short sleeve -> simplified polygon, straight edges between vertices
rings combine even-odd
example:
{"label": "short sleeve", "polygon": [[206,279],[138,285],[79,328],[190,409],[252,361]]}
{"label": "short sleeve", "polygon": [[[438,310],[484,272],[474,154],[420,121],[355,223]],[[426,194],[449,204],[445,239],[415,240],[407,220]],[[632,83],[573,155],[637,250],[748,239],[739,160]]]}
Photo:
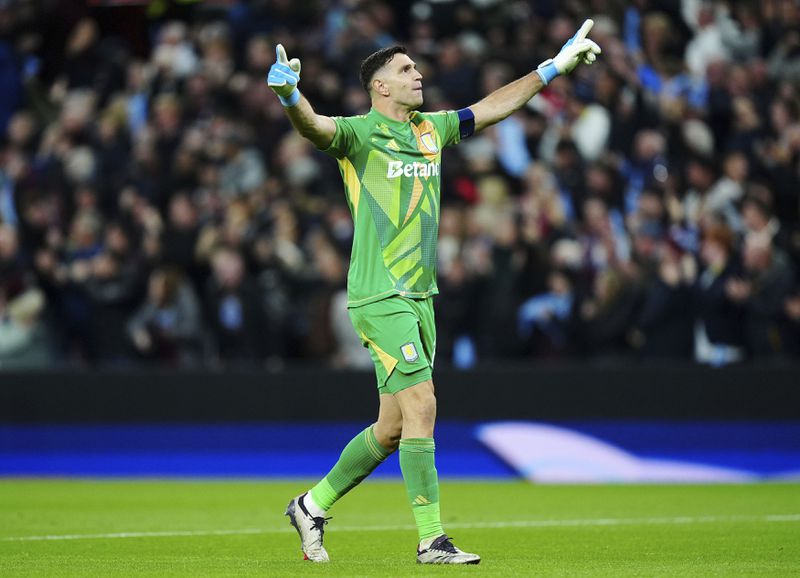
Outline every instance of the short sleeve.
{"label": "short sleeve", "polygon": [[424,116],[431,121],[434,125],[441,138],[441,142],[443,147],[455,144],[461,141],[460,129],[460,120],[457,111],[440,111],[442,112],[428,113]]}
{"label": "short sleeve", "polygon": [[330,155],[338,159],[351,155],[357,150],[359,141],[357,133],[351,119],[347,117],[332,117],[336,125],[336,131],[333,140],[327,149],[320,149],[325,153]]}

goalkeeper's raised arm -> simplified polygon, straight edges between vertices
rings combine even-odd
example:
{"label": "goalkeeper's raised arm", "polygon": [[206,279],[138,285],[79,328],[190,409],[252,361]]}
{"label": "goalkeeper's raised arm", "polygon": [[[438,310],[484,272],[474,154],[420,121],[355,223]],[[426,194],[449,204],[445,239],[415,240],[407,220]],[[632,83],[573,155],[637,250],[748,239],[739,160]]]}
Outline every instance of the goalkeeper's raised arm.
{"label": "goalkeeper's raised arm", "polygon": [[520,108],[557,76],[572,72],[580,62],[592,64],[601,51],[600,47],[587,36],[593,25],[593,20],[587,19],[575,35],[567,41],[555,57],[544,62],[534,71],[498,89],[477,103],[469,107],[474,115],[475,129],[477,131],[492,125],[504,119]]}
{"label": "goalkeeper's raised arm", "polygon": [[315,113],[308,100],[304,98],[297,87],[299,81],[301,66],[299,59],[295,58],[288,60],[284,47],[279,43],[276,48],[276,61],[269,70],[267,81],[269,86],[278,96],[292,124],[299,134],[311,141],[317,148],[324,149],[330,145],[336,132],[336,126],[333,120],[329,117]]}

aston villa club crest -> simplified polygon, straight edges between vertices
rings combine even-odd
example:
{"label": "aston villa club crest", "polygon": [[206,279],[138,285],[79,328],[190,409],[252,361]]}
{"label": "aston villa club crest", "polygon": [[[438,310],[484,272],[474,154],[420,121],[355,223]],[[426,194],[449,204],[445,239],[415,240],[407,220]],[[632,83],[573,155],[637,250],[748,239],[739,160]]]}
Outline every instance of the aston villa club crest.
{"label": "aston villa club crest", "polygon": [[404,358],[407,362],[412,363],[418,360],[419,358],[415,345],[412,341],[401,346],[401,351]]}
{"label": "aston villa club crest", "polygon": [[426,133],[421,135],[420,139],[423,145],[429,152],[434,154],[439,152],[439,149],[436,143],[436,141],[432,133]]}

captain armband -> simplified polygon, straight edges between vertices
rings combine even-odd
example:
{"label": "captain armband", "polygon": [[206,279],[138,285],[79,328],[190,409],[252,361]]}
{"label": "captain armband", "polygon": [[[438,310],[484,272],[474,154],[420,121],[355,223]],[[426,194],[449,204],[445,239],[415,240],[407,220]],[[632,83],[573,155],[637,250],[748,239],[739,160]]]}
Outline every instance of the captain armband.
{"label": "captain armband", "polygon": [[457,111],[459,122],[459,130],[461,139],[467,138],[473,134],[475,129],[475,123],[474,114],[470,108],[464,108]]}

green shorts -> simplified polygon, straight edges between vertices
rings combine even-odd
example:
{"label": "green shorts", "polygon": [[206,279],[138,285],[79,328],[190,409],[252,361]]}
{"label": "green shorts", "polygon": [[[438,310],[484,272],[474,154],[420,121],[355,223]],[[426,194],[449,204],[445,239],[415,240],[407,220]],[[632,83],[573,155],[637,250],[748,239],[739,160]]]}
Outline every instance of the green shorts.
{"label": "green shorts", "polygon": [[432,368],[435,354],[436,332],[432,298],[416,300],[396,295],[379,301],[349,309],[350,319],[364,346],[368,348],[376,368],[378,393],[395,393],[432,378]]}

